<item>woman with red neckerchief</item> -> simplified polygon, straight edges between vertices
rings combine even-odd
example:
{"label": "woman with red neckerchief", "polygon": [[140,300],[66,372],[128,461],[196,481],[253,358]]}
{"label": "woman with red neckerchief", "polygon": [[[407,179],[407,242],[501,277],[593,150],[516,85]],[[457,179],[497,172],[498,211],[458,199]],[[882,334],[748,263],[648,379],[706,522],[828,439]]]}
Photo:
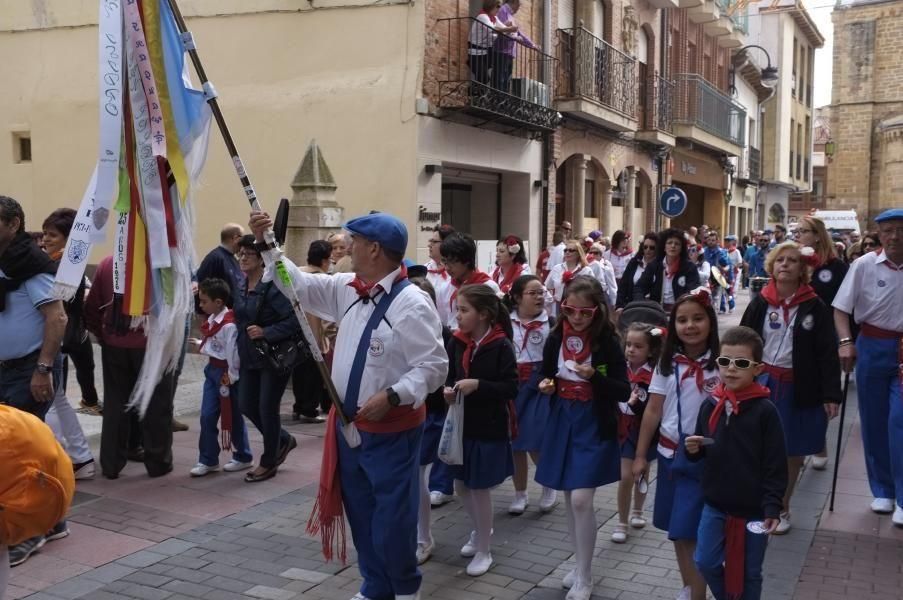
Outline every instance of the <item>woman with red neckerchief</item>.
{"label": "woman with red neckerchief", "polygon": [[531,274],[522,239],[514,235],[510,235],[498,241],[496,251],[496,267],[492,275],[492,280],[498,285],[502,292],[507,294],[516,280],[521,276]]}
{"label": "woman with red neckerchief", "polygon": [[631,239],[631,234],[622,230],[618,230],[613,235],[611,241],[611,249],[606,253],[606,257],[613,265],[615,276],[619,283],[628,264],[634,255],[633,251],[630,245]]}
{"label": "woman with red neckerchief", "polygon": [[635,297],[652,300],[661,303],[666,312],[670,311],[677,298],[700,286],[699,275],[696,264],[688,258],[688,242],[683,231],[671,228],[663,231],[659,234],[657,246],[657,257],[644,271],[636,285]]}
{"label": "woman with red neckerchief", "polygon": [[562,299],[565,286],[578,275],[586,275],[597,279],[594,272],[589,266],[582,246],[578,240],[568,240],[565,245],[564,254],[565,259],[563,263],[554,266],[545,282],[545,287],[549,292],[553,301],[547,306],[548,312],[556,318],[559,312],[558,307]]}
{"label": "woman with red neckerchief", "polygon": [[[809,283],[809,272],[799,245],[794,242],[785,242],[776,246],[767,256],[765,266],[772,279],[759,295],[750,302],[740,323],[757,331],[764,340],[764,383],[771,391],[771,400],[778,409],[784,430],[788,459],[789,482],[776,534],[783,534],[790,530],[790,501],[805,457],[823,449],[828,420],[836,416],[841,396],[840,383],[840,369],[832,310],[820,299]],[[795,382],[794,374],[806,374],[804,382]]]}

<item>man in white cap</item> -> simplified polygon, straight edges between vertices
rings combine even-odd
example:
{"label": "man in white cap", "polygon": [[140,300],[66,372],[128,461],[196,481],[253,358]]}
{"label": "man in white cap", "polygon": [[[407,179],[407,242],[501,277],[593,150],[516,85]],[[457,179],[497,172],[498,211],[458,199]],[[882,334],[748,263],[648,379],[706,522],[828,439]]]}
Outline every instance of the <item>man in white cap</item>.
{"label": "man in white cap", "polygon": [[[893,523],[903,528],[903,398],[900,393],[903,376],[903,208],[885,210],[876,219],[882,250],[868,253],[853,262],[833,302],[836,328],[839,339],[839,357],[845,372],[855,371],[862,436],[869,482],[874,499],[870,507],[874,512],[884,514],[893,512]],[[855,341],[851,338],[850,316],[855,311],[854,317],[860,325],[860,333]]]}
{"label": "man in white cap", "polygon": [[[293,285],[305,310],[339,325],[332,375],[345,415],[355,423],[363,443],[352,449],[340,433],[334,408],[330,413],[317,503],[309,525],[322,533],[326,558],[331,557],[332,544],[343,538],[342,505],[347,515],[364,584],[353,600],[418,599],[421,577],[416,560],[419,489],[419,451],[425,412],[424,399],[444,383],[449,368],[438,315],[428,295],[409,283],[402,262],[407,245],[407,227],[398,219],[385,213],[374,213],[348,221],[344,227],[351,237],[350,252],[354,273],[332,275],[308,274],[286,261]],[[267,213],[252,213],[250,225],[259,243],[272,223]]]}

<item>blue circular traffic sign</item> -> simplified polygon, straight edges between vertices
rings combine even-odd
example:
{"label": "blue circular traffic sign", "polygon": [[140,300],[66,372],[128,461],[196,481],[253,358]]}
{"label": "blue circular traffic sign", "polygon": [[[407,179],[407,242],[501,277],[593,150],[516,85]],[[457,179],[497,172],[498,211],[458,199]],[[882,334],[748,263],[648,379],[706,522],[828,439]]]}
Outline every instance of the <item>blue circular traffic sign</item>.
{"label": "blue circular traffic sign", "polygon": [[659,207],[662,214],[670,218],[674,218],[679,216],[686,210],[688,202],[686,193],[681,189],[677,187],[671,187],[664,190],[661,195],[659,201]]}

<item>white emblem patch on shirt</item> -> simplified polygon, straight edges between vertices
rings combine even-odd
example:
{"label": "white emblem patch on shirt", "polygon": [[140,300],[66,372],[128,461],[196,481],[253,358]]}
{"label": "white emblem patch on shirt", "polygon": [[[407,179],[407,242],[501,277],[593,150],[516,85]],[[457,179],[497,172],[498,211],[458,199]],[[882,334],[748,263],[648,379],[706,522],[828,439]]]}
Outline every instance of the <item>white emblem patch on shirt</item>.
{"label": "white emblem patch on shirt", "polygon": [[531,331],[528,337],[528,341],[532,344],[543,344],[543,337],[541,331]]}
{"label": "white emblem patch on shirt", "polygon": [[833,276],[832,271],[825,269],[820,271],[818,275],[818,279],[823,283],[828,283],[832,280]]}
{"label": "white emblem patch on shirt", "polygon": [[877,286],[882,288],[886,286],[886,282],[883,280],[878,280],[877,282]]}
{"label": "white emblem patch on shirt", "polygon": [[368,351],[369,355],[376,357],[382,356],[384,353],[384,344],[379,338],[375,338],[375,337],[371,339]]}
{"label": "white emblem patch on shirt", "polygon": [[685,276],[680,276],[677,280],[678,287],[679,286],[684,287],[686,284],[686,280]]}
{"label": "white emblem patch on shirt", "polygon": [[802,328],[808,331],[812,330],[814,326],[814,318],[812,314],[806,315],[801,324]]}
{"label": "white emblem patch on shirt", "polygon": [[710,394],[715,390],[721,378],[717,377],[712,377],[704,380],[703,385],[703,391]]}
{"label": "white emblem patch on shirt", "polygon": [[566,346],[569,351],[575,354],[582,352],[584,346],[583,341],[579,336],[569,336],[566,341]]}

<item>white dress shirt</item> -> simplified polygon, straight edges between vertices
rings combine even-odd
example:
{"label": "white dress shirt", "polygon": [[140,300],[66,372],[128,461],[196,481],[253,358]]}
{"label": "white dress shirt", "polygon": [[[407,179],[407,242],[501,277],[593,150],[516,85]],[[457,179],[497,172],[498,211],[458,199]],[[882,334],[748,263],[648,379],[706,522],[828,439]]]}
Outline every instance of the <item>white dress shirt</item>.
{"label": "white dress shirt", "polygon": [[425,265],[428,270],[427,279],[433,287],[436,295],[436,306],[442,323],[448,324],[450,316],[450,308],[451,296],[454,290],[451,275],[441,266],[431,259]]}
{"label": "white dress shirt", "polygon": [[[235,383],[239,380],[240,362],[237,345],[237,326],[233,323],[226,323],[219,331],[204,342],[199,351],[202,354],[215,359],[227,361],[228,373],[231,383]],[[208,315],[207,321],[210,327],[222,322],[229,309],[225,308],[216,315]]]}
{"label": "white dress shirt", "polygon": [[616,272],[612,263],[605,258],[590,263],[590,267],[593,268],[596,277],[600,282],[608,300],[609,306],[614,307],[617,301],[617,296],[618,286],[616,276]]}
{"label": "white dress shirt", "polygon": [[882,329],[899,332],[903,331],[903,270],[894,269],[892,263],[884,264],[887,260],[885,253],[869,252],[852,263],[833,301],[833,307],[849,314],[853,314],[857,323],[866,323]]}
{"label": "white dress shirt", "polygon": [[[429,393],[441,387],[447,378],[448,358],[444,347],[439,317],[428,294],[411,284],[395,298],[380,323],[372,332],[356,405],[362,406],[374,395],[390,387],[398,394],[401,404],[419,408]],[[326,275],[304,273],[288,259],[284,259],[304,310],[337,324],[338,328],[332,371],[332,376],[339,398],[344,402],[352,365],[363,331],[377,303],[387,298],[383,290],[390,292],[401,269],[397,269],[380,281],[371,292],[372,301],[364,303],[349,284],[355,276],[349,273]]]}
{"label": "white dress shirt", "polygon": [[551,270],[555,266],[564,262],[564,252],[566,244],[563,242],[550,248],[548,261],[547,264],[547,269]]}

